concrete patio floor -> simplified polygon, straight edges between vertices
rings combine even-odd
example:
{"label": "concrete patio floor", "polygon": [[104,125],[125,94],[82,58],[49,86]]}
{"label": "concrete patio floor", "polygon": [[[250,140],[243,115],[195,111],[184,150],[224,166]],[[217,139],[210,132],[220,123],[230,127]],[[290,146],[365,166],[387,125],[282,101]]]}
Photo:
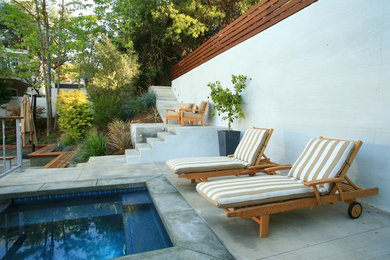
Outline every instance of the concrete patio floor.
{"label": "concrete patio floor", "polygon": [[58,169],[29,169],[20,173],[13,173],[0,180],[0,199],[4,202],[9,198],[70,191],[76,189],[86,190],[101,189],[118,185],[133,185],[146,184],[176,247],[123,257],[127,259],[228,259],[232,258],[241,259],[322,259],[334,257],[348,259],[384,259],[390,257],[390,214],[365,205],[362,216],[358,219],[352,220],[347,215],[347,204],[339,203],[333,206],[328,205],[310,210],[299,210],[270,216],[270,237],[258,239],[258,226],[254,221],[246,219],[227,218],[222,210],[215,208],[197,194],[194,184],[179,178],[169,171],[163,163],[136,165],[125,164],[125,156],[106,156],[104,157],[93,157],[87,164],[79,164],[76,168]]}

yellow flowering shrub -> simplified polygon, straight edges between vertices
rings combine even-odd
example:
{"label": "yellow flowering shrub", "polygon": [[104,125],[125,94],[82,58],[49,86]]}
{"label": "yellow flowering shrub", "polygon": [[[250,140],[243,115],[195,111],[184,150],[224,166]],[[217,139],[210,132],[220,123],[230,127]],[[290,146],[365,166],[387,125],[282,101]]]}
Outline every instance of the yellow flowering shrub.
{"label": "yellow flowering shrub", "polygon": [[56,109],[58,116],[58,121],[60,130],[64,132],[71,140],[75,142],[83,138],[91,126],[91,124],[93,119],[90,105],[88,99],[87,95],[83,92],[79,90],[72,91],[62,91],[58,94],[56,104]]}

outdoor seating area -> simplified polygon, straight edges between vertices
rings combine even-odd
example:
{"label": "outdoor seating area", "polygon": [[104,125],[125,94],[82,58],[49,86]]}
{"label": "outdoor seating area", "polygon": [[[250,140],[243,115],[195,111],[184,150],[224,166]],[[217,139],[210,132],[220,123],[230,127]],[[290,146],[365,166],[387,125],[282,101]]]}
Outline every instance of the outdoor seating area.
{"label": "outdoor seating area", "polygon": [[210,203],[226,212],[227,217],[251,218],[260,225],[259,234],[261,238],[268,236],[269,230],[269,215],[304,208],[311,208],[325,204],[332,204],[339,201],[349,204],[348,213],[351,218],[358,218],[362,212],[362,205],[356,202],[357,198],[378,195],[378,188],[362,188],[357,186],[346,175],[362,144],[361,140],[354,142],[324,138],[316,139],[310,140],[304,151],[292,167],[279,166],[268,168],[269,174],[281,169],[291,168],[287,176],[282,175],[262,176],[217,181],[197,184],[197,191]]}
{"label": "outdoor seating area", "polygon": [[153,260],[198,259],[213,260],[390,259],[390,72],[390,6],[387,0],[367,1],[361,0],[337,1],[299,0],[131,1],[109,0],[75,1],[0,1],[0,122],[0,259],[149,259]]}
{"label": "outdoor seating area", "polygon": [[201,182],[206,181],[211,177],[216,177],[234,175],[248,175],[252,176],[266,168],[279,165],[277,163],[273,162],[266,156],[264,152],[271,137],[274,129],[258,128],[254,127],[247,130],[233,155],[230,155],[226,157],[201,157],[189,158],[173,159],[166,162],[167,167],[173,171],[180,178],[187,178],[193,183],[196,181]]}
{"label": "outdoor seating area", "polygon": [[192,103],[179,103],[177,109],[166,109],[165,112],[165,122],[167,125],[169,120],[176,120],[178,125],[184,126],[186,122],[187,123],[191,125],[194,125],[194,123],[198,124],[200,122],[203,127],[205,124],[205,117],[209,105],[209,101],[202,101],[199,106],[197,106]]}

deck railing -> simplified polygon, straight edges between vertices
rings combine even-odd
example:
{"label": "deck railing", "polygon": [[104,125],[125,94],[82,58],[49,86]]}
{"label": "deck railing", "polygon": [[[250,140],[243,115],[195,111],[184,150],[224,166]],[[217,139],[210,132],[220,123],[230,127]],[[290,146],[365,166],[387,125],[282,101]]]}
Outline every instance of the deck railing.
{"label": "deck railing", "polygon": [[245,13],[208,40],[182,60],[171,69],[171,80],[173,80],[231,48],[263,31],[317,1],[318,0],[262,0]]}
{"label": "deck railing", "polygon": [[[0,174],[0,178],[1,178],[12,172],[16,170],[20,170],[21,171],[23,170],[22,165],[22,148],[21,127],[21,119],[24,117],[16,116],[9,116],[7,117],[0,117],[0,118],[2,122],[2,146],[3,152],[2,159],[4,168],[3,173]],[[6,126],[5,122],[8,121],[12,121],[15,120],[16,136],[16,148],[17,152],[16,161],[17,162],[16,166],[12,166],[11,162],[12,161],[7,159],[6,152]]]}

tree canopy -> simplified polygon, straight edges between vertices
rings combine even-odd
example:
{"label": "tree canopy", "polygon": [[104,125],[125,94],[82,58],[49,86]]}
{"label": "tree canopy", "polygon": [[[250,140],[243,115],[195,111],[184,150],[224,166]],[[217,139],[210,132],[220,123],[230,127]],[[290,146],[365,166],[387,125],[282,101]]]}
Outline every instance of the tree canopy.
{"label": "tree canopy", "polygon": [[170,85],[170,68],[212,36],[260,0],[168,0],[164,1],[150,0],[95,0],[97,14],[99,18],[106,27],[108,35],[121,51],[125,51],[130,48],[134,49],[139,57],[140,69],[137,85],[141,87],[146,87],[154,84],[161,85]]}

